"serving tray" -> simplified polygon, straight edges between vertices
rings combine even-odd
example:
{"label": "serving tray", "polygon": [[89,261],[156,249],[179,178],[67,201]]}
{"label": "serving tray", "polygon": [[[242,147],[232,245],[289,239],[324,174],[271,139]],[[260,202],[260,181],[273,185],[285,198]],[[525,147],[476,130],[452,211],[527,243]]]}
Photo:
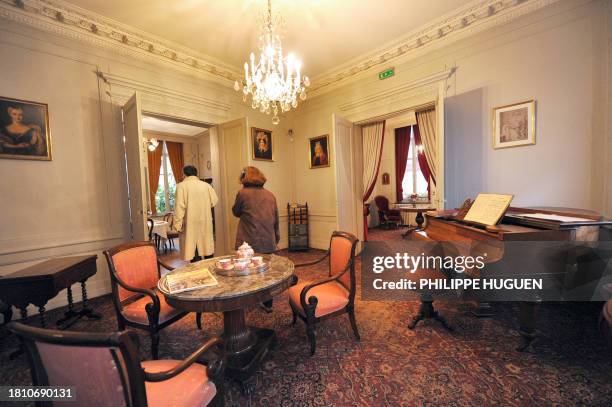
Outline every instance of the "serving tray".
{"label": "serving tray", "polygon": [[219,275],[231,277],[237,277],[251,275],[261,273],[267,271],[270,267],[268,263],[263,263],[262,265],[255,267],[248,267],[244,269],[240,270],[230,269],[223,269],[214,267],[214,273]]}

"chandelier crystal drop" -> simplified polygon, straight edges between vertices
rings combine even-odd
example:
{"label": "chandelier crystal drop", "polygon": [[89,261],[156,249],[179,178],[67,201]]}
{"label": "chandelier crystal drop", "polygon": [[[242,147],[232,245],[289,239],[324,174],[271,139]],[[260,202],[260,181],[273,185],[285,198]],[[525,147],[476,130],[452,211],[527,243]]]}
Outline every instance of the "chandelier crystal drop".
{"label": "chandelier crystal drop", "polygon": [[246,61],[244,65],[245,77],[244,82],[235,81],[234,90],[243,92],[243,101],[247,101],[249,93],[251,97],[251,107],[263,113],[273,114],[272,122],[276,125],[280,122],[279,114],[298,107],[298,96],[302,101],[306,99],[306,89],[310,84],[309,78],[301,75],[301,62],[293,54],[283,55],[280,36],[277,31],[278,24],[273,21],[271,5],[271,0],[268,0],[267,13],[264,17],[264,23],[259,41],[260,55],[256,61],[254,52],[250,53],[250,63]]}

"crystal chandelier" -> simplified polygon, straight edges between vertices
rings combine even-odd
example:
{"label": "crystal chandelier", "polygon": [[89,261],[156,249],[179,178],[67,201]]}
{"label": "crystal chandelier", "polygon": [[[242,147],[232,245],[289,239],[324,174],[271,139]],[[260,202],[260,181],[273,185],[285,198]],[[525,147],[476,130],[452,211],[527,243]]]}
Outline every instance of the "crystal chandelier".
{"label": "crystal chandelier", "polygon": [[310,82],[307,76],[300,77],[301,62],[291,53],[285,58],[283,54],[280,36],[277,31],[278,22],[273,21],[271,5],[271,0],[268,0],[267,15],[264,16],[264,22],[259,42],[260,54],[258,64],[252,51],[250,55],[250,64],[246,61],[244,65],[245,77],[244,82],[235,81],[234,88],[238,92],[242,87],[243,101],[247,102],[247,96],[251,94],[251,107],[267,114],[273,114],[272,122],[276,125],[280,122],[279,113],[286,112],[298,106],[298,95],[301,100],[306,100],[305,88],[309,86]]}

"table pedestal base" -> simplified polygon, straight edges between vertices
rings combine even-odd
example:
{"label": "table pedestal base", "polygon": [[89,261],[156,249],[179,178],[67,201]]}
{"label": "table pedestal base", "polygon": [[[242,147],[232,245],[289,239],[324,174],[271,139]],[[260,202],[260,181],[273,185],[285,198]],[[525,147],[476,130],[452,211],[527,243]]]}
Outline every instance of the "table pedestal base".
{"label": "table pedestal base", "polygon": [[244,310],[224,311],[224,332],[223,336],[227,358],[226,376],[235,380],[240,384],[242,392],[246,395],[250,394],[254,388],[247,381],[257,369],[270,350],[275,345],[276,339],[275,331],[268,329],[246,327]]}

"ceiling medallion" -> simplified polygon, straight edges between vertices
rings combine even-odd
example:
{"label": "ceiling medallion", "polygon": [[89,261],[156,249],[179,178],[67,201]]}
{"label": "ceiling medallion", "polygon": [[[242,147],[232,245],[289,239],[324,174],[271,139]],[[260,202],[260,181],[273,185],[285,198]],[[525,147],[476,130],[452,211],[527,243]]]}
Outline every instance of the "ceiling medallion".
{"label": "ceiling medallion", "polygon": [[243,101],[247,102],[247,96],[251,94],[251,107],[267,114],[273,114],[272,122],[277,125],[280,121],[279,114],[298,107],[298,95],[301,100],[307,99],[305,90],[311,83],[307,76],[301,76],[301,62],[291,53],[284,57],[282,50],[281,40],[278,29],[280,17],[274,22],[272,15],[271,0],[268,0],[267,14],[263,18],[262,34],[259,39],[259,45],[260,53],[258,63],[256,63],[255,54],[251,51],[250,62],[245,62],[244,66],[245,76],[244,82],[235,81],[234,90],[243,92]]}

